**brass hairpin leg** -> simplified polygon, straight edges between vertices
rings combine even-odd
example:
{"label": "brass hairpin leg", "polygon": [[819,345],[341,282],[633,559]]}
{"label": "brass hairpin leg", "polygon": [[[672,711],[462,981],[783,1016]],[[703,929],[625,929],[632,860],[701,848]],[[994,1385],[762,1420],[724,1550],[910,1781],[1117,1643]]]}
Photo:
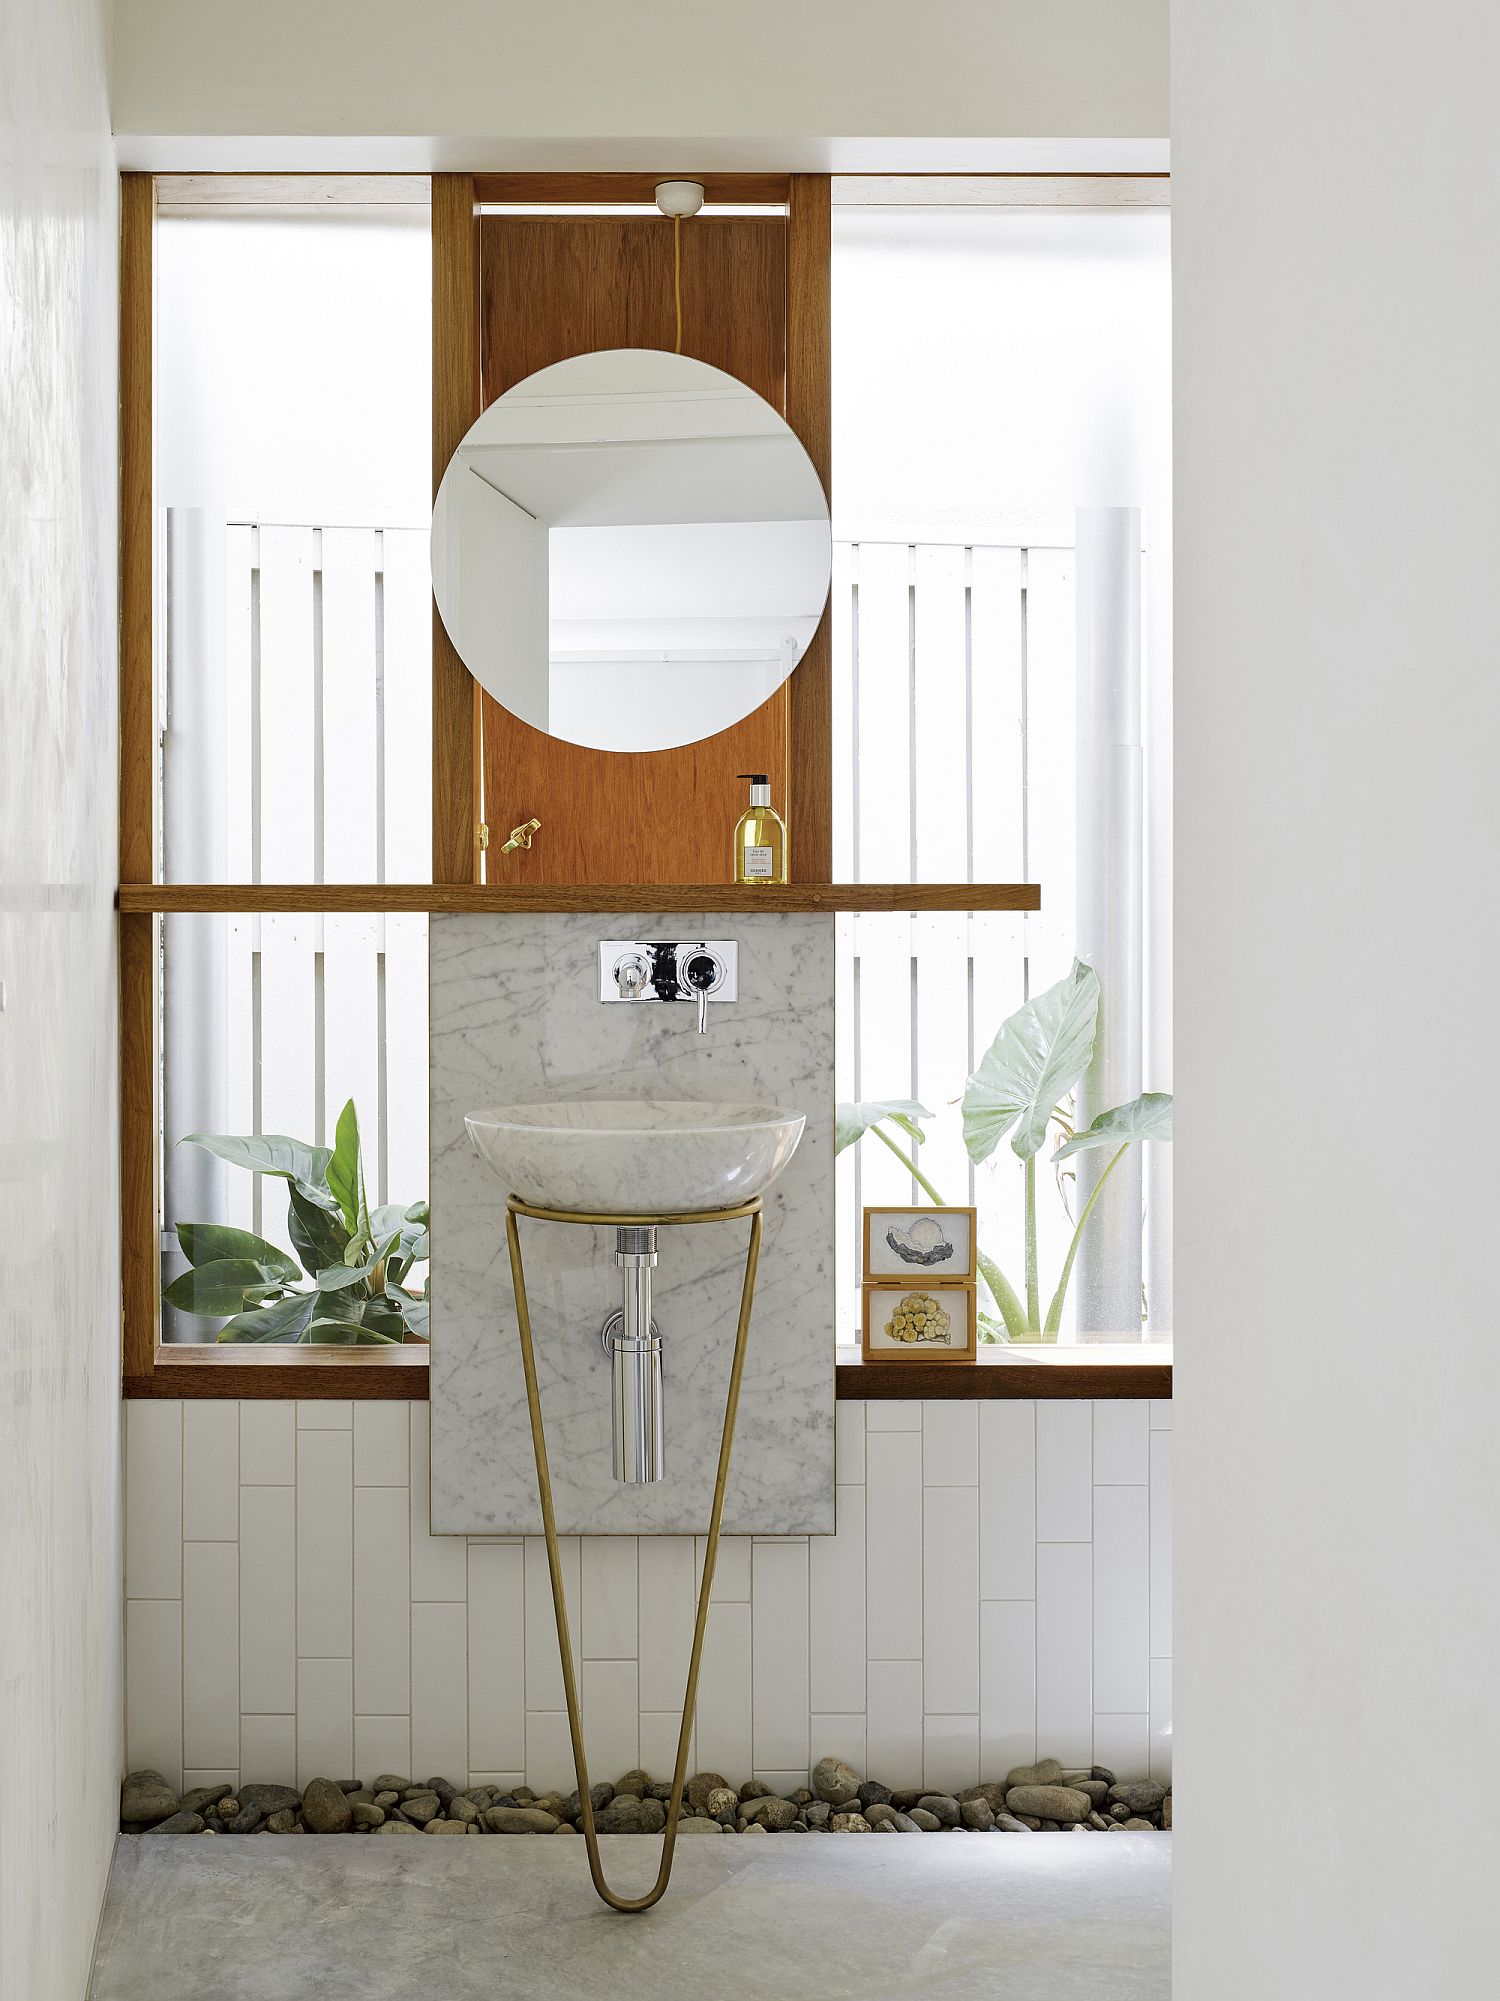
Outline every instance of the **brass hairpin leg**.
{"label": "brass hairpin leg", "polygon": [[[663,1896],[670,1878],[681,1809],[703,1646],[713,1583],[762,1232],[760,1200],[734,1211],[655,1218],[618,1218],[534,1208],[510,1198],[506,1230],[566,1706],[590,1876],[598,1896],[615,1911],[633,1913],[649,1909]],[[726,1220],[749,1214],[751,1225],[701,1586],[699,1594],[677,1753],[660,1865],[654,1887],[637,1899],[616,1896],[604,1879],[591,1801],[580,1710],[567,1616],[549,1469],[536,1374],[532,1334],[517,1220],[521,1213],[550,1220],[586,1223],[681,1223]]]}

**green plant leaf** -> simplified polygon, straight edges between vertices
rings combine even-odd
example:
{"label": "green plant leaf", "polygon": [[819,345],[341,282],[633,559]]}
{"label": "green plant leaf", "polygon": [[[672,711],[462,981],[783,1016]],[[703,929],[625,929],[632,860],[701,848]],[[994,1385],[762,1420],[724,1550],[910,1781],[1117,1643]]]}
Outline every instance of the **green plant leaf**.
{"label": "green plant leaf", "polygon": [[414,1263],[427,1260],[431,1254],[427,1226],[427,1204],[421,1203],[404,1208],[398,1204],[383,1205],[370,1213],[371,1235],[377,1240],[396,1233],[400,1240],[388,1266],[387,1276],[390,1283],[397,1284],[405,1277]]}
{"label": "green plant leaf", "polygon": [[1105,1146],[1116,1146],[1134,1141],[1170,1141],[1173,1136],[1173,1098],[1167,1093],[1146,1093],[1128,1103],[1100,1113],[1085,1131],[1074,1136],[1052,1155],[1053,1163],[1083,1151]]}
{"label": "green plant leaf", "polygon": [[364,1200],[359,1128],[356,1109],[352,1097],[341,1111],[336,1125],[335,1146],[328,1162],[326,1176],[328,1187],[336,1199],[350,1236],[358,1236],[367,1225]]}
{"label": "green plant leaf", "polygon": [[288,1232],[303,1267],[309,1277],[316,1278],[319,1271],[342,1263],[350,1241],[337,1209],[327,1209],[312,1202],[294,1186],[289,1196]]}
{"label": "green plant leaf", "polygon": [[[163,1303],[177,1310],[202,1315],[238,1314],[247,1305],[247,1295],[257,1289],[284,1289],[282,1275],[257,1261],[245,1258],[221,1258],[198,1265],[181,1274],[162,1294]],[[292,1277],[301,1276],[293,1266]]]}
{"label": "green plant leaf", "polygon": [[271,1343],[297,1343],[313,1315],[317,1295],[311,1292],[294,1294],[283,1300],[256,1310],[239,1314],[227,1322],[217,1337],[220,1342]]}
{"label": "green plant leaf", "polygon": [[303,1339],[305,1345],[399,1345],[399,1337],[373,1330],[360,1323],[327,1317],[312,1320]]}
{"label": "green plant leaf", "polygon": [[1091,1060],[1097,1025],[1100,986],[1093,969],[1076,960],[1070,974],[1007,1018],[967,1085],[962,1103],[964,1140],[972,1161],[983,1162],[1008,1135],[1014,1152],[1023,1160],[1033,1159],[1045,1142],[1047,1125],[1054,1108],[1080,1078]]}
{"label": "green plant leaf", "polygon": [[428,1340],[430,1335],[430,1307],[427,1298],[413,1299],[403,1294],[400,1302],[402,1316],[409,1332],[423,1340]]}
{"label": "green plant leaf", "polygon": [[375,1331],[400,1339],[405,1330],[406,1322],[399,1303],[384,1295],[379,1295],[366,1301],[358,1310],[358,1319],[360,1324]]}
{"label": "green plant leaf", "polygon": [[199,1266],[228,1259],[248,1259],[263,1267],[269,1273],[293,1282],[299,1277],[299,1268],[286,1252],[254,1233],[220,1225],[178,1223],[175,1228],[179,1244],[192,1265]]}
{"label": "green plant leaf", "polygon": [[858,1141],[869,1130],[884,1120],[895,1124],[919,1145],[924,1136],[917,1121],[934,1116],[926,1107],[913,1100],[841,1102],[836,1106],[835,1153],[841,1152]]}
{"label": "green plant leaf", "polygon": [[392,1235],[389,1239],[374,1246],[368,1254],[353,1264],[340,1264],[326,1268],[316,1275],[316,1282],[319,1292],[340,1292],[362,1283],[391,1252],[399,1241],[398,1236]]}
{"label": "green plant leaf", "polygon": [[310,1201],[326,1209],[338,1206],[325,1181],[332,1151],[280,1135],[220,1136],[195,1134],[185,1136],[181,1143],[198,1145],[214,1156],[246,1170],[287,1180]]}

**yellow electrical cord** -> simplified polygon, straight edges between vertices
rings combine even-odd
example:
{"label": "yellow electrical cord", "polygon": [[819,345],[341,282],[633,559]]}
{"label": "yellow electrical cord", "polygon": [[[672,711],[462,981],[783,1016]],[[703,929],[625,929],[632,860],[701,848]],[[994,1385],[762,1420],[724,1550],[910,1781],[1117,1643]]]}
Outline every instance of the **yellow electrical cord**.
{"label": "yellow electrical cord", "polygon": [[674,297],[676,324],[676,341],[675,352],[680,355],[682,351],[681,248],[680,240],[681,226],[681,216],[674,216]]}

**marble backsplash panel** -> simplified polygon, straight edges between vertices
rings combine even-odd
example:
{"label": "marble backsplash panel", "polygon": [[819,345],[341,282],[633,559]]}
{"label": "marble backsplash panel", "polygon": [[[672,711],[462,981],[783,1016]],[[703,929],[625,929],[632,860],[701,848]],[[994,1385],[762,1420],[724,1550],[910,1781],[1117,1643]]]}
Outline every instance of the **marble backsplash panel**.
{"label": "marble backsplash panel", "polygon": [[[833,919],[819,916],[435,915],[430,929],[432,1299],[431,1524],[439,1534],[539,1533],[540,1519],[503,1224],[505,1189],[471,1148],[463,1117],[474,1108],[555,1098],[764,1097],[804,1111],[808,1126],[796,1156],[766,1199],[764,1241],[725,1517],[726,1533],[825,1534],[833,1532]],[[652,1487],[619,1487],[610,1476],[610,1375],[597,1330],[620,1301],[612,1232],[522,1220],[521,1229],[558,1524],[565,1533],[687,1534],[707,1527],[748,1227],[745,1222],[663,1229],[653,1308],[664,1337],[667,1478]],[[709,1032],[699,1037],[692,1006],[607,1006],[598,1000],[598,942],[611,938],[679,939],[709,934],[739,941],[739,1000],[711,1010]]]}

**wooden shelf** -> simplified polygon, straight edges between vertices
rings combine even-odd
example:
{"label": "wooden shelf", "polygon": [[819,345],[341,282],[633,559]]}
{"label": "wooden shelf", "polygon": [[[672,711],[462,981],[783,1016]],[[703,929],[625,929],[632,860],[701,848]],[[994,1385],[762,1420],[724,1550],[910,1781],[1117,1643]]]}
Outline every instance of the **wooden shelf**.
{"label": "wooden shelf", "polygon": [[839,1401],[917,1400],[1042,1399],[1170,1399],[1172,1395],[1172,1350],[1170,1344],[1050,1346],[982,1345],[973,1364],[863,1361],[858,1345],[837,1347],[836,1394]]}
{"label": "wooden shelf", "polygon": [[1025,883],[911,883],[877,884],[799,883],[759,887],[728,885],[326,884],[159,884],[128,882],[119,886],[116,905],[122,914],[183,913],[222,914],[268,913],[421,912],[445,914],[583,912],[606,914],[671,912],[717,914],[977,911],[1022,912],[1041,909],[1041,887]]}

